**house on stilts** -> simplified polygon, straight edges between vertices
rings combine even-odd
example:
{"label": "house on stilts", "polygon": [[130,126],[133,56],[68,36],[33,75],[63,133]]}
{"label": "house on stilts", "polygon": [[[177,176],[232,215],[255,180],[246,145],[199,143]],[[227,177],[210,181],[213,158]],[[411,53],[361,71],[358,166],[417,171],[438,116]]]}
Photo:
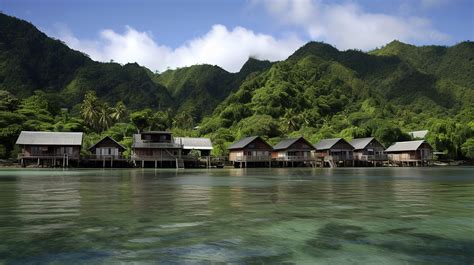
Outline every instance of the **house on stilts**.
{"label": "house on stilts", "polygon": [[403,166],[423,166],[428,165],[432,162],[433,154],[433,149],[430,144],[423,140],[418,140],[414,141],[409,141],[397,142],[392,145],[385,150],[388,157],[389,162],[396,165]]}
{"label": "house on stilts", "polygon": [[323,139],[314,146],[316,150],[314,152],[317,165],[322,167],[328,165],[329,167],[348,166],[354,166],[353,149],[355,148],[342,138],[333,138],[331,139]]}
{"label": "house on stilts", "polygon": [[122,167],[127,166],[128,162],[126,158],[122,155],[126,148],[111,137],[107,136],[97,142],[87,150],[91,151],[91,155],[87,156],[86,160],[88,164],[99,165],[103,167]]}
{"label": "house on stilts", "polygon": [[348,143],[354,147],[353,154],[354,160],[356,166],[382,166],[384,161],[387,161],[387,156],[385,153],[385,148],[376,138],[372,137],[368,137],[364,138],[355,138]]}
{"label": "house on stilts", "polygon": [[184,168],[184,162],[181,156],[181,145],[175,142],[171,132],[163,131],[150,131],[133,135],[131,162],[136,166],[143,167],[163,167]]}
{"label": "house on stilts", "polygon": [[229,153],[229,161],[236,167],[245,167],[243,168],[252,167],[271,167],[271,153],[273,150],[272,146],[270,145],[259,136],[253,136],[244,138],[234,143],[228,147]]}
{"label": "house on stilts", "polygon": [[304,138],[300,137],[298,138],[293,138],[285,139],[281,141],[273,147],[272,156],[272,160],[279,166],[287,167],[306,166],[312,166],[312,163],[314,160],[312,153],[315,149],[313,145]]}
{"label": "house on stilts", "polygon": [[173,137],[171,132],[163,131],[151,131],[133,135],[131,162],[136,166],[143,167],[171,167],[176,168],[195,167],[199,167],[203,166],[210,167],[210,153],[213,148],[212,144],[209,138],[175,137]]}
{"label": "house on stilts", "polygon": [[211,167],[211,152],[213,148],[212,142],[209,138],[187,137],[174,137],[175,143],[181,145],[181,156],[185,164],[185,167],[199,167],[203,165],[207,167]]}
{"label": "house on stilts", "polygon": [[82,132],[54,132],[32,131],[22,131],[17,139],[16,143],[21,149],[18,158],[23,167],[33,164],[37,166],[45,166],[54,167],[58,166],[62,167],[77,166],[79,165],[83,134]]}

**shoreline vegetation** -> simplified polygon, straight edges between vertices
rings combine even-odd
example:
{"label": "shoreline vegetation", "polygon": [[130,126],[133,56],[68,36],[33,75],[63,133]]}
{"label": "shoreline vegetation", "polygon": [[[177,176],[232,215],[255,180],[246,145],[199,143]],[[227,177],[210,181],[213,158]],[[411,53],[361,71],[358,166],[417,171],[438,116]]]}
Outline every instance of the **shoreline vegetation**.
{"label": "shoreline vegetation", "polygon": [[[314,145],[302,137],[285,139],[273,146],[269,144],[260,136],[245,137],[228,147],[228,157],[220,157],[212,156],[213,145],[209,138],[173,137],[171,132],[163,131],[148,131],[133,135],[133,141],[130,150],[109,136],[104,137],[86,150],[81,150],[83,142],[83,132],[52,132],[22,131],[15,144],[21,149],[18,158],[20,167],[58,167],[67,168],[71,167],[84,168],[135,168],[139,167],[170,168],[182,169],[187,168],[217,168],[232,167],[237,168],[260,167],[331,167],[393,167],[461,165],[465,161],[452,161],[435,156],[431,145],[423,140],[397,142],[387,148],[380,143],[375,137],[355,138],[348,142],[342,138],[323,139]],[[419,134],[419,131],[411,133],[411,135]],[[128,157],[123,153],[132,153]],[[16,165],[13,161],[10,166]]]}
{"label": "shoreline vegetation", "polygon": [[386,147],[396,142],[411,140],[407,132],[425,129],[429,131],[424,139],[446,160],[459,160],[472,161],[474,154],[474,42],[467,41],[451,46],[415,46],[396,41],[369,52],[353,50],[341,51],[330,45],[319,42],[309,42],[283,61],[271,62],[250,58],[238,73],[230,73],[217,66],[199,65],[168,70],[162,73],[152,71],[135,63],[123,65],[114,62],[104,63],[93,61],[85,54],[71,49],[59,40],[51,39],[28,22],[0,13],[0,51],[4,62],[0,68],[0,160],[17,159],[20,149],[14,144],[21,131],[85,132],[82,155],[88,155],[87,150],[100,139],[109,136],[125,147],[124,155],[130,157],[134,133],[146,131],[171,131],[175,137],[204,137],[211,138],[214,148],[210,154],[217,157],[228,156],[228,146],[246,136],[259,135],[272,146],[284,139],[302,136],[312,143],[317,143],[322,139],[338,137],[348,139],[374,136]]}

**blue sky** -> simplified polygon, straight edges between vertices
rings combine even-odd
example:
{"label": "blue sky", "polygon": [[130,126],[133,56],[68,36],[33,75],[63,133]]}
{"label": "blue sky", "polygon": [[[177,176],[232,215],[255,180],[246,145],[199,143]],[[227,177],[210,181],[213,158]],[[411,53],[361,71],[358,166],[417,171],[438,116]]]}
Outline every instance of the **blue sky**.
{"label": "blue sky", "polygon": [[249,56],[272,60],[282,60],[307,41],[314,40],[327,42],[342,50],[352,48],[368,50],[381,46],[394,39],[418,45],[431,44],[451,45],[461,41],[474,39],[474,0],[402,0],[394,1],[372,0],[347,1],[301,0],[224,0],[190,1],[180,0],[152,1],[138,0],[134,1],[50,0],[0,0],[0,11],[27,20],[49,35],[64,41],[71,47],[89,54],[92,58],[100,61],[137,62],[154,70],[159,70],[203,63],[216,64],[230,71],[237,71]]}

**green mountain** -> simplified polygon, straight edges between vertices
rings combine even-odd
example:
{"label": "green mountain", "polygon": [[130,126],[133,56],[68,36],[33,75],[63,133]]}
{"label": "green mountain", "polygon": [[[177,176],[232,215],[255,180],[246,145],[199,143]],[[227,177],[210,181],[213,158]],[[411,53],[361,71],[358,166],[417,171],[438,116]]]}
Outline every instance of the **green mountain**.
{"label": "green mountain", "polygon": [[[386,145],[398,140],[408,139],[407,130],[429,129],[428,141],[438,150],[447,152],[453,157],[462,157],[474,142],[474,42],[463,42],[451,47],[437,46],[415,46],[394,41],[381,48],[367,53],[355,50],[341,51],[325,43],[309,42],[283,61],[274,63],[250,58],[237,73],[230,73],[217,66],[199,65],[170,70],[157,74],[137,64],[102,63],[91,60],[87,55],[69,48],[60,41],[49,38],[27,22],[0,13],[0,111],[0,157],[15,157],[14,142],[20,130],[86,131],[92,137],[85,142],[107,134],[124,141],[124,145],[130,144],[129,136],[138,129],[172,129],[177,135],[210,136],[215,144],[215,154],[224,155],[226,146],[240,137],[259,134],[274,142],[284,137],[303,135],[313,142],[325,137],[350,137],[376,136]],[[82,120],[81,106],[88,105],[93,119]],[[191,130],[196,123],[200,125],[198,130]]]}
{"label": "green mountain", "polygon": [[148,107],[155,109],[168,109],[191,112],[198,121],[203,115],[210,114],[217,104],[223,100],[232,91],[238,88],[248,74],[268,68],[272,63],[251,59],[247,62],[239,73],[230,73],[217,66],[205,65],[199,65],[172,70],[156,75],[147,69],[136,64],[99,63],[91,60],[87,55],[69,48],[60,41],[49,38],[29,23],[0,13],[0,62],[0,90],[6,90],[22,98],[32,95],[34,91],[39,90],[61,96],[62,107],[72,108],[83,100],[86,91],[93,90],[102,99],[112,104],[122,100],[129,109],[142,109]]}
{"label": "green mountain", "polygon": [[172,100],[166,88],[153,82],[148,70],[135,64],[122,65],[111,63],[100,63],[92,61],[87,55],[69,48],[62,42],[48,37],[29,23],[0,13],[0,62],[0,89],[8,91],[21,98],[32,95],[37,90],[61,95],[62,107],[72,107],[83,100],[84,95],[87,90],[94,90],[98,96],[109,102],[114,103],[120,100],[124,101],[127,106],[134,109],[162,106],[169,107],[173,106]]}
{"label": "green mountain", "polygon": [[189,67],[185,67],[174,70],[168,70],[160,74],[155,76],[154,81],[166,87],[168,91],[175,101],[178,112],[186,111],[191,113],[195,116],[196,120],[200,120],[204,116],[211,114],[215,107],[231,93],[236,90],[248,75],[267,69],[272,65],[269,61],[261,61],[256,59],[250,58],[243,66],[238,73],[230,73],[217,66],[207,65],[196,65]]}
{"label": "green mountain", "polygon": [[[429,136],[433,144],[440,150],[455,152],[466,138],[471,137],[474,128],[472,123],[474,98],[474,80],[470,79],[474,71],[472,42],[464,42],[452,47],[431,46],[419,47],[393,42],[382,48],[368,53],[353,50],[339,51],[326,43],[310,42],[298,50],[286,60],[275,64],[268,70],[249,78],[221,104],[217,107],[212,116],[204,120],[200,132],[209,135],[222,144],[221,149],[224,150],[227,144],[241,137],[255,134],[267,136],[272,143],[283,137],[303,135],[314,142],[324,137],[359,137],[373,135],[379,137],[382,142],[387,145],[395,141],[410,138],[403,132],[419,129],[430,129],[433,133]],[[461,135],[458,144],[452,144],[455,135]]]}
{"label": "green mountain", "polygon": [[40,89],[58,92],[73,79],[77,70],[82,67],[93,63],[88,57],[81,53],[70,49],[60,41],[49,38],[30,24],[24,21],[0,13],[0,57],[0,89],[9,91],[19,96],[24,96],[31,95],[32,91]]}

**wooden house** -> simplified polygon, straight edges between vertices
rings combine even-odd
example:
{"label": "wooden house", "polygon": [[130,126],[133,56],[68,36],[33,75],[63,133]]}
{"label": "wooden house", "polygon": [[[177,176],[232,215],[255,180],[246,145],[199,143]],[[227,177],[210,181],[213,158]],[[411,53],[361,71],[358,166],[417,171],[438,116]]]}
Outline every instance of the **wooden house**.
{"label": "wooden house", "polygon": [[235,167],[241,167],[264,166],[271,166],[271,153],[273,149],[268,143],[258,136],[253,136],[251,137],[247,137],[242,139],[228,147],[229,153],[229,161],[232,162]]}
{"label": "wooden house", "polygon": [[90,161],[98,162],[97,161],[101,162],[104,168],[108,162],[112,168],[116,160],[116,165],[123,164],[122,162],[127,160],[122,154],[126,148],[122,145],[109,136],[106,136],[92,146],[88,149],[92,154],[88,157],[89,162]]}
{"label": "wooden house", "polygon": [[401,166],[408,165],[418,166],[419,165],[426,165],[430,163],[432,159],[432,155],[433,151],[432,147],[426,141],[422,140],[418,140],[416,141],[411,141],[397,142],[392,145],[385,150],[386,153],[390,162]]}
{"label": "wooden house", "polygon": [[331,139],[324,139],[320,141],[314,146],[316,150],[314,151],[315,159],[322,161],[321,165],[327,164],[331,167],[353,165],[353,149],[355,148],[342,138],[333,138]]}
{"label": "wooden house", "polygon": [[210,156],[210,152],[211,152],[213,148],[211,140],[208,138],[183,137],[182,137],[175,137],[174,139],[175,143],[181,145],[182,147],[182,155],[184,156],[188,156],[193,150],[198,152],[200,157],[205,157]]}
{"label": "wooden house", "polygon": [[211,165],[211,159],[210,155],[213,148],[211,140],[208,138],[184,137],[175,137],[174,139],[175,143],[181,145],[181,155],[186,167],[199,167],[203,166],[210,167]]}
{"label": "wooden house", "polygon": [[36,163],[37,166],[57,166],[68,167],[72,161],[77,165],[79,164],[83,133],[81,132],[50,132],[28,131],[22,131],[17,139],[16,144],[20,146],[21,151],[18,157],[22,166],[27,166],[29,162]]}
{"label": "wooden house", "polygon": [[141,167],[173,167],[180,168],[185,167],[181,156],[182,145],[175,142],[171,132],[161,131],[151,131],[149,132],[141,132],[143,133],[133,135],[132,152],[131,161],[136,165],[140,164]]}
{"label": "wooden house", "polygon": [[354,160],[357,165],[371,165],[375,166],[378,164],[382,165],[383,161],[386,161],[387,159],[384,146],[376,139],[373,137],[367,137],[365,138],[355,138],[348,143],[354,147],[353,154]]}
{"label": "wooden house", "polygon": [[281,141],[273,147],[272,156],[272,160],[277,162],[281,166],[302,166],[309,165],[314,159],[311,152],[315,150],[314,146],[310,143],[303,137],[286,139]]}

